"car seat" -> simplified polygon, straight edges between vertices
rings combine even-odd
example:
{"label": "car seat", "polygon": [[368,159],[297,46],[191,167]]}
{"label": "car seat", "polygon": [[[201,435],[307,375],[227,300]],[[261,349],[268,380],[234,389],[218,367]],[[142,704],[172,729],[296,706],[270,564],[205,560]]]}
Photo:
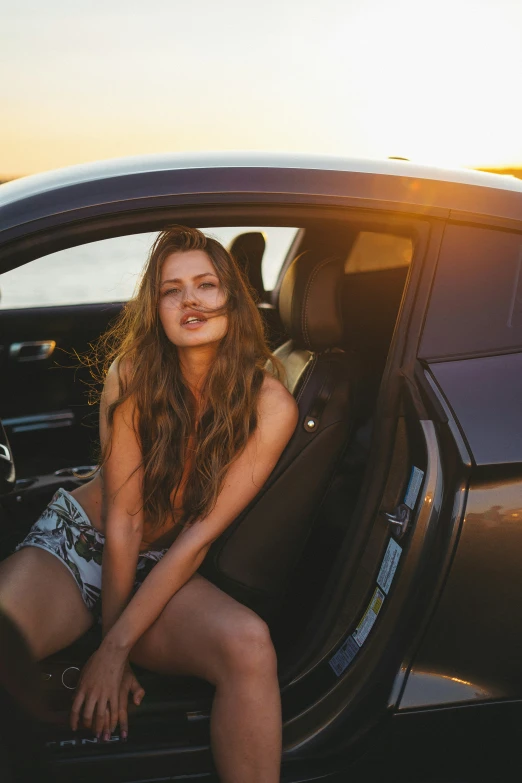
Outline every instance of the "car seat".
{"label": "car seat", "polygon": [[356,351],[337,348],[343,341],[341,295],[344,270],[341,257],[318,258],[312,251],[296,257],[287,270],[279,293],[279,314],[290,340],[274,352],[285,369],[287,387],[295,397],[299,407],[299,420],[295,431],[272,473],[260,492],[242,513],[212,545],[200,570],[203,575],[234,597],[251,607],[268,621],[272,618],[306,542],[322,499],[358,420],[358,409],[361,403],[360,364]]}

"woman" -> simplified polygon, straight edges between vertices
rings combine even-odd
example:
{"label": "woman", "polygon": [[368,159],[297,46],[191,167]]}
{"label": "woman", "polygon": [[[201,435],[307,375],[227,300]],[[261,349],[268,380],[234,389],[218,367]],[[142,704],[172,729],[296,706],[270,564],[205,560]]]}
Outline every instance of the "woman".
{"label": "woman", "polygon": [[144,693],[132,671],[131,662],[164,674],[200,676],[216,685],[211,724],[211,739],[216,765],[223,781],[279,781],[281,746],[281,716],[276,657],[266,624],[254,613],[197,573],[210,546],[255,496],[268,477],[296,427],[298,406],[281,383],[263,369],[271,356],[265,342],[260,317],[244,279],[227,251],[216,241],[191,228],[176,226],[161,232],[153,246],[136,297],[126,306],[118,323],[101,342],[108,367],[100,403],[101,468],[93,480],[69,494],[61,489],[14,554],[0,565],[0,604],[22,629],[38,660],[64,647],[88,630],[101,604],[102,643],[83,668],[70,715],[73,730],[83,724],[107,740],[119,721],[121,738],[127,737],[127,701],[130,691],[138,704]]}

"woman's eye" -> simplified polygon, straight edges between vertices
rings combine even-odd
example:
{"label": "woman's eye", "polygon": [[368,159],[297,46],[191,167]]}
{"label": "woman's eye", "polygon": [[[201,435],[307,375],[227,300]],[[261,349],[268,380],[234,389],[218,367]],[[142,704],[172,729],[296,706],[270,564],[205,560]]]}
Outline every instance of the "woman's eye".
{"label": "woman's eye", "polygon": [[200,288],[208,287],[210,288],[214,288],[216,287],[214,283],[207,282],[200,284]]}
{"label": "woman's eye", "polygon": [[179,289],[173,288],[169,289],[168,289],[162,292],[162,296],[166,296],[166,295],[179,293]]}

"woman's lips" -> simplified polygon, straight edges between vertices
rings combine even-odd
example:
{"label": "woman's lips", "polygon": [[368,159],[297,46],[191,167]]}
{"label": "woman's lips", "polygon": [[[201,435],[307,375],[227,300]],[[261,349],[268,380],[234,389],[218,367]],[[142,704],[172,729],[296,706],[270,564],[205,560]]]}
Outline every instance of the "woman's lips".
{"label": "woman's lips", "polygon": [[182,327],[186,329],[192,330],[197,329],[205,325],[206,324],[206,320],[200,320],[196,321],[189,321],[181,324]]}
{"label": "woman's lips", "polygon": [[206,323],[207,319],[201,314],[196,312],[190,312],[185,314],[181,320],[181,327],[189,329],[196,329],[202,326]]}

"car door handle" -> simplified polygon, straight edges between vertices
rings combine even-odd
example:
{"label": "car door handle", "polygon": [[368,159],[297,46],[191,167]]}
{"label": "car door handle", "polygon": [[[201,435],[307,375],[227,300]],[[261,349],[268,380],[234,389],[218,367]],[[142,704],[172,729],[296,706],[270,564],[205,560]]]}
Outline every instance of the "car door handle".
{"label": "car door handle", "polygon": [[11,344],[9,353],[11,359],[18,362],[22,362],[42,360],[49,358],[53,352],[57,343],[53,340],[46,340],[44,341],[33,341],[14,343]]}
{"label": "car door handle", "polygon": [[75,422],[75,416],[72,410],[64,410],[47,413],[15,417],[3,419],[3,423],[13,435],[18,433],[39,430],[59,428],[73,426]]}

